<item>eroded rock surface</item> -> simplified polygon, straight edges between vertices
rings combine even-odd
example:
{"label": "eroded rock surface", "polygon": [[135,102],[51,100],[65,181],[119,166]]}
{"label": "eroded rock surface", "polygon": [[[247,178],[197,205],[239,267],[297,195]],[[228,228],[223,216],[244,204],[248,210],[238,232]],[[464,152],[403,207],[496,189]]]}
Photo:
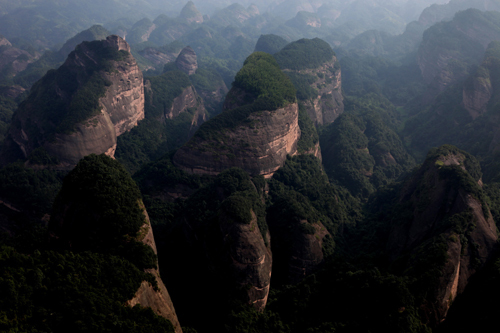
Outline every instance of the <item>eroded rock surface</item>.
{"label": "eroded rock surface", "polygon": [[[80,44],[59,69],[48,73],[34,86],[30,95],[14,114],[14,121],[9,131],[8,146],[10,152],[17,150],[18,154],[15,158],[28,158],[34,149],[41,147],[58,160],[58,168],[70,169],[83,157],[92,153],[98,154],[115,151],[117,137],[137,125],[138,121],[144,118],[144,93],[143,76],[130,52],[130,46],[119,36],[109,36],[106,40]],[[89,101],[85,103],[82,99],[88,99],[88,93],[99,96],[97,102]],[[99,83],[89,86],[89,82],[102,82],[99,88],[95,88]],[[14,157],[4,154],[4,161]],[[114,57],[110,58],[109,53],[113,53]]]}

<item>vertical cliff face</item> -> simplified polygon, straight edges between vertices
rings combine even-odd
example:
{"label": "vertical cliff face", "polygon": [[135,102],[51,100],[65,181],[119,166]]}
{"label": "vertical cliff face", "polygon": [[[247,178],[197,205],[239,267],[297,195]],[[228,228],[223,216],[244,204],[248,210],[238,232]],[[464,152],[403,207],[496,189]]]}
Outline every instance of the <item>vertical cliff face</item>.
{"label": "vertical cliff face", "polygon": [[311,40],[303,39],[289,44],[280,51],[274,55],[281,69],[289,76],[297,89],[297,96],[300,102],[303,103],[309,116],[316,126],[331,124],[344,110],[343,99],[341,89],[341,70],[335,54],[329,45],[320,39],[316,38]]}
{"label": "vertical cliff face", "polygon": [[[127,301],[127,305],[132,307],[138,304],[144,307],[150,307],[157,314],[170,320],[175,329],[175,333],[182,333],[182,329],[178,320],[175,309],[167,289],[160,276],[158,265],[154,268],[146,269],[146,272],[151,273],[155,278],[158,285],[158,290],[155,290],[149,282],[143,281],[133,298]],[[157,251],[152,228],[148,215],[142,203],[141,204],[146,218],[145,223],[141,228],[141,233],[145,237],[140,241],[144,244],[150,247],[157,256]]]}
{"label": "vertical cliff face", "polygon": [[[155,313],[168,319],[178,333],[182,332],[177,316],[168,292],[160,277],[156,258],[157,250],[150,221],[141,198],[141,194],[136,184],[120,163],[103,154],[85,156],[66,177],[60,192],[55,201],[49,224],[52,244],[57,247],[75,252],[85,251],[116,256],[133,264],[136,268],[152,275],[142,275],[143,280],[138,286],[134,296],[125,303],[130,306],[139,304],[145,307],[151,307]],[[154,277],[159,288],[153,288],[152,281]]]}
{"label": "vertical cliff face", "polygon": [[[220,218],[220,230],[227,256],[229,257],[228,263],[232,278],[236,288],[246,290],[246,294],[249,303],[253,305],[258,311],[263,311],[267,303],[269,293],[272,268],[272,256],[270,247],[266,245],[257,222],[257,217],[253,211],[250,211],[251,219],[249,224],[244,224],[228,214],[222,214]],[[267,237],[269,240],[269,233]]]}
{"label": "vertical cliff face", "polygon": [[177,58],[175,63],[180,70],[184,72],[188,75],[192,75],[195,74],[198,67],[197,60],[197,56],[193,49],[192,48],[188,46],[183,49]]}
{"label": "vertical cliff face", "polygon": [[[92,153],[108,153],[111,157],[116,147],[116,138],[137,125],[138,121],[144,118],[144,95],[143,76],[130,52],[130,46],[118,36],[109,36],[105,41],[83,42],[68,57],[65,63],[57,70],[49,71],[33,88],[30,95],[14,114],[14,120],[9,133],[9,144],[15,147],[23,158],[27,158],[35,148],[42,147],[51,155],[59,160],[59,168],[72,168],[82,157]],[[10,156],[3,156],[8,160]]]}
{"label": "vertical cliff face", "polygon": [[[272,56],[257,52],[248,58],[242,70],[238,73],[233,87],[226,98],[224,110],[221,114],[202,125],[194,137],[175,154],[173,163],[181,169],[191,173],[215,175],[226,169],[233,167],[239,167],[253,175],[263,175],[269,178],[284,162],[287,155],[294,155],[297,150],[297,142],[300,136],[300,130],[298,126],[298,106],[295,100],[294,90],[290,81],[282,74]],[[259,74],[267,71],[266,75]]]}
{"label": "vertical cliff face", "polygon": [[425,304],[421,305],[425,308],[428,322],[435,325],[445,318],[452,301],[464,290],[472,275],[483,266],[491,256],[498,238],[495,223],[492,218],[481,188],[478,184],[480,173],[478,162],[470,155],[452,146],[444,146],[430,152],[424,164],[411,180],[403,188],[400,198],[400,205],[412,214],[393,227],[388,243],[388,249],[394,259],[401,255],[408,256],[408,266],[411,273],[423,269],[429,271],[417,273],[418,277],[425,280],[429,289]]}

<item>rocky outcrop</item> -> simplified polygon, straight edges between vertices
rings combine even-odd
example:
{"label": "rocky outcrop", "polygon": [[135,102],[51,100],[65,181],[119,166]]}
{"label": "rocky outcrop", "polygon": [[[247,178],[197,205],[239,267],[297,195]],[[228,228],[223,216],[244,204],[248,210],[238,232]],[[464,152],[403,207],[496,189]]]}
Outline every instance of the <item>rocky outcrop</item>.
{"label": "rocky outcrop", "polygon": [[28,52],[15,47],[10,43],[7,39],[0,35],[0,74],[6,78],[11,78],[15,76],[20,72],[26,69],[29,64],[37,60],[41,55],[37,53],[31,54]]}
{"label": "rocky outcrop", "polygon": [[[232,217],[222,214],[220,218],[220,229],[225,248],[227,248],[227,254],[230,258],[229,263],[230,270],[237,288],[246,290],[249,303],[253,305],[256,310],[263,311],[267,303],[269,293],[272,268],[272,256],[270,248],[266,245],[259,229],[255,213],[251,211],[252,218],[249,224],[238,223]],[[269,240],[269,233],[267,237]]]}
{"label": "rocky outcrop", "polygon": [[435,270],[439,273],[434,279],[434,287],[430,288],[426,302],[422,306],[426,309],[427,321],[434,326],[444,319],[451,304],[457,295],[463,292],[472,275],[485,265],[495,248],[498,237],[496,227],[479,185],[479,164],[472,156],[452,146],[444,146],[431,152],[423,165],[413,178],[404,185],[399,201],[402,207],[408,207],[412,213],[410,218],[393,227],[387,247],[393,259],[403,255],[409,255],[408,267],[418,267],[420,260],[432,260],[433,267],[426,268]]}
{"label": "rocky outcrop", "polygon": [[[65,63],[56,71],[51,71],[34,86],[28,98],[14,114],[14,121],[9,131],[9,145],[17,148],[23,158],[27,158],[34,149],[42,147],[59,161],[58,169],[71,169],[83,157],[89,154],[109,152],[111,156],[116,146],[116,138],[137,125],[138,121],[144,118],[144,95],[143,76],[130,52],[130,46],[119,36],[109,36],[106,40],[82,43],[69,56]],[[8,160],[9,156],[3,156]]]}
{"label": "rocky outcrop", "polygon": [[[233,87],[226,97],[223,112],[202,125],[193,138],[180,149],[176,153],[173,161],[176,166],[189,173],[215,175],[230,167],[238,167],[253,175],[262,175],[270,178],[274,172],[284,164],[287,155],[294,155],[297,151],[297,142],[300,137],[300,129],[298,125],[298,106],[294,93],[293,85],[280,70],[275,60],[271,55],[261,52],[256,52],[246,59],[244,66],[236,76]],[[268,72],[265,77],[260,74],[264,71]],[[276,109],[268,109],[274,106]],[[263,87],[273,87],[267,89]]]}
{"label": "rocky outcrop", "polygon": [[463,91],[463,104],[465,108],[469,113],[473,120],[486,112],[486,108],[493,94],[493,89],[489,77],[474,77],[469,84],[464,86]]}
{"label": "rocky outcrop", "polygon": [[[138,304],[144,307],[150,307],[157,314],[170,320],[175,329],[175,333],[183,333],[177,317],[176,312],[169,294],[160,276],[158,266],[154,269],[147,269],[146,271],[155,277],[158,285],[158,290],[155,290],[149,282],[143,281],[140,286],[135,295],[131,300],[127,301],[127,305],[132,307]],[[148,215],[144,207],[144,213],[146,217],[146,222],[141,229],[141,234],[145,235],[141,241],[152,248],[155,254],[157,254],[157,250],[151,225]]]}
{"label": "rocky outcrop", "polygon": [[197,60],[197,56],[195,52],[192,48],[188,46],[183,49],[177,58],[175,62],[177,66],[180,70],[184,72],[188,75],[192,75],[196,73],[196,71],[198,68]]}
{"label": "rocky outcrop", "polygon": [[[308,115],[316,126],[331,124],[344,110],[343,98],[341,90],[341,70],[335,54],[329,45],[324,41],[318,38],[314,39],[303,39],[289,44],[280,51],[274,55],[282,70],[287,74],[298,89],[297,96],[300,101],[306,108]],[[298,55],[294,52],[303,52],[300,60],[295,59]],[[303,89],[309,85],[310,89]]]}
{"label": "rocky outcrop", "polygon": [[486,48],[491,41],[500,39],[500,14],[493,12],[482,12],[472,9],[457,13],[452,21],[439,23],[428,29],[425,33],[417,55],[417,61],[423,77],[427,84],[431,85],[424,98],[424,102],[428,103],[448,86],[465,78],[468,74],[468,66],[479,64]]}
{"label": "rocky outcrop", "polygon": [[[174,157],[174,162],[177,167],[189,173],[215,175],[230,167],[239,167],[253,175],[262,175],[267,178],[271,177],[274,172],[281,167],[285,160],[287,155],[294,155],[297,150],[297,142],[300,136],[300,130],[298,124],[298,106],[296,102],[279,109],[268,111],[261,111],[249,116],[246,123],[236,128],[224,131],[218,140],[205,140],[195,137],[177,152]],[[239,94],[235,88],[229,94]],[[226,108],[224,112],[231,112]]]}
{"label": "rocky outcrop", "polygon": [[203,16],[198,10],[192,1],[189,1],[182,9],[180,14],[180,18],[184,20],[189,24],[194,23],[200,24],[204,22],[204,20]]}
{"label": "rocky outcrop", "polygon": [[[309,116],[316,126],[327,125],[335,121],[338,116],[343,113],[344,109],[343,99],[341,85],[341,70],[337,63],[335,56],[332,60],[315,69],[308,69],[296,71],[297,73],[315,76],[316,80],[310,85],[317,91],[317,95],[312,98],[302,101],[305,106]],[[290,70],[285,69],[285,73]]]}
{"label": "rocky outcrop", "polygon": [[157,66],[160,65],[164,65],[171,62],[174,62],[177,58],[180,53],[180,49],[179,51],[170,53],[171,52],[163,52],[157,49],[153,48],[145,48],[145,49],[139,52],[139,54]]}

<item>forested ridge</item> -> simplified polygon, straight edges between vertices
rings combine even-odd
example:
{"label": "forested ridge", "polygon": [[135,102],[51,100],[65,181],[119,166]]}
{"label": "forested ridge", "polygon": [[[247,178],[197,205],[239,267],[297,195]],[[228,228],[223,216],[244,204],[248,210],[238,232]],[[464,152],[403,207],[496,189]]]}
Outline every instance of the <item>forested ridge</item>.
{"label": "forested ridge", "polygon": [[[393,3],[289,0],[272,3],[243,1],[228,6],[220,0],[209,10],[208,3],[140,1],[140,10],[129,0],[112,7],[109,1],[81,6],[70,0],[65,5],[0,1],[0,332],[282,332],[392,332],[439,333],[492,330],[500,307],[490,301],[500,295],[500,256],[498,245],[500,222],[500,119],[498,115],[500,72],[500,5],[454,0]],[[41,143],[78,135],[78,125],[93,130],[97,125],[86,120],[101,113],[104,94],[112,78],[121,92],[130,88],[130,78],[144,75],[143,89],[135,93],[135,101],[144,112],[111,148],[90,154],[69,168]],[[39,146],[25,157],[9,131],[15,127]],[[141,70],[120,78],[121,67],[134,58]],[[103,47],[103,40],[110,34],[131,51]],[[278,156],[283,158],[245,171],[250,159],[262,160]],[[118,111],[119,98],[110,98],[109,119]],[[112,8],[116,11],[106,19],[101,13]],[[195,152],[183,161],[178,152]],[[120,130],[119,123],[110,125],[111,132]],[[24,112],[23,124],[15,118]]]}

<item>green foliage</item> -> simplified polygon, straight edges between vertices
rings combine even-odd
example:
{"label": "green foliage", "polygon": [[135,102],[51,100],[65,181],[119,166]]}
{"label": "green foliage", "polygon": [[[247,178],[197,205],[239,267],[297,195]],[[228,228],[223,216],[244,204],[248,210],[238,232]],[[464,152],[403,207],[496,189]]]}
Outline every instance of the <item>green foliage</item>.
{"label": "green foliage", "polygon": [[[113,63],[124,59],[130,54],[125,51],[119,51],[111,47],[107,47],[100,41],[81,43],[70,57],[79,57],[86,60],[85,71],[73,71],[67,66],[63,66],[56,70],[51,70],[39,81],[34,85],[28,98],[20,105],[20,109],[24,110],[37,105],[37,116],[40,120],[41,125],[38,125],[43,133],[37,132],[29,134],[35,138],[43,135],[46,139],[51,140],[55,134],[60,133],[70,134],[74,130],[76,125],[89,118],[100,113],[101,107],[98,99],[104,96],[106,89],[111,83],[103,77],[103,72],[113,71]],[[97,60],[90,60],[81,53],[90,52]]]}
{"label": "green foliage", "polygon": [[272,111],[285,106],[296,101],[295,93],[295,89],[289,79],[280,70],[271,55],[261,52],[257,52],[249,56],[245,62],[243,67],[236,76],[233,86],[242,90],[247,94],[252,95],[251,101],[247,101],[246,104],[224,112],[204,123],[195,134],[195,138],[209,139],[213,139],[220,135],[221,131],[228,128],[233,128],[241,124],[252,113],[265,110]]}
{"label": "green foliage", "polygon": [[314,99],[318,97],[318,91],[312,85],[317,81],[317,77],[313,75],[309,74],[303,74],[289,71],[285,71],[286,75],[290,78],[297,91],[297,99],[304,101],[310,99]]}
{"label": "green foliage", "polygon": [[149,268],[156,267],[156,261],[155,256],[150,247],[141,243],[141,239],[137,239],[141,227],[146,223],[141,201],[141,194],[137,186],[128,173],[118,162],[103,154],[101,155],[90,155],[81,160],[75,168],[65,177],[63,185],[55,201],[49,227],[60,237],[62,244],[68,244],[71,249],[80,251],[89,250],[122,255],[140,268]]}
{"label": "green foliage", "polygon": [[[418,306],[411,294],[410,289],[411,280],[386,273],[382,273],[377,269],[356,269],[340,261],[335,261],[323,270],[307,278],[296,286],[288,286],[270,295],[269,305],[266,310],[279,316],[281,321],[290,328],[290,332],[429,332],[427,328],[422,324],[418,314]],[[359,320],[361,315],[364,320]]]}
{"label": "green foliage", "polygon": [[327,127],[322,133],[320,139],[325,170],[331,181],[348,188],[352,194],[361,198],[366,198],[379,187],[388,184],[391,180],[395,180],[414,166],[414,159],[408,154],[395,129],[399,121],[394,108],[391,103],[382,97],[374,94],[370,94],[362,98],[348,98],[344,100],[346,112],[337,118],[335,122]]}
{"label": "green foliage", "polygon": [[315,148],[315,146],[319,141],[319,136],[313,122],[308,115],[303,104],[299,101],[299,114],[298,121],[299,127],[301,131],[301,135],[299,140],[297,144],[297,149],[299,153],[303,153],[310,150]]}
{"label": "green foliage", "polygon": [[13,100],[9,98],[0,95],[0,143],[3,141],[10,125],[12,116],[17,107],[17,103]]}
{"label": "green foliage", "polygon": [[117,148],[115,156],[126,168],[132,174],[137,171],[144,165],[159,158],[168,152],[178,148],[187,141],[191,132],[195,109],[189,109],[172,119],[166,118],[166,114],[170,113],[174,99],[181,95],[191,84],[188,76],[179,70],[175,70],[148,79],[151,85],[151,89],[145,89],[145,119],[130,131],[118,137],[117,142]]}
{"label": "green foliage", "polygon": [[265,52],[270,54],[274,54],[280,51],[280,50],[289,43],[285,39],[279,36],[272,34],[268,34],[266,35],[261,35],[256,44],[254,52]]}
{"label": "green foliage", "polygon": [[39,218],[46,214],[51,212],[52,204],[62,185],[62,181],[67,172],[48,170],[34,170],[26,167],[21,163],[14,163],[6,166],[0,169],[0,198],[11,203],[17,208],[31,213]]}
{"label": "green foliage", "polygon": [[133,308],[122,305],[128,300],[132,298],[143,280],[154,281],[154,277],[142,272],[125,260],[118,257],[87,252],[76,254],[70,252],[38,251],[29,255],[18,253],[13,248],[2,246],[0,250],[0,265],[3,269],[0,273],[0,294],[7,296],[0,299],[0,330],[8,332],[20,331],[29,332],[47,331],[56,332],[151,332],[174,332],[172,324],[167,320],[154,314],[151,309],[145,309],[138,306]]}
{"label": "green foliage", "polygon": [[313,69],[317,68],[326,62],[331,61],[335,54],[328,43],[318,38],[312,39],[301,39],[291,43],[286,46],[280,51],[274,55],[281,69],[301,70],[306,69]]}
{"label": "green foliage", "polygon": [[191,85],[189,78],[185,73],[179,70],[164,73],[163,75],[148,78],[151,84],[151,93],[147,93],[146,110],[146,118],[154,118],[158,119],[164,117],[165,115],[170,109],[175,98],[179,96],[185,89]]}

